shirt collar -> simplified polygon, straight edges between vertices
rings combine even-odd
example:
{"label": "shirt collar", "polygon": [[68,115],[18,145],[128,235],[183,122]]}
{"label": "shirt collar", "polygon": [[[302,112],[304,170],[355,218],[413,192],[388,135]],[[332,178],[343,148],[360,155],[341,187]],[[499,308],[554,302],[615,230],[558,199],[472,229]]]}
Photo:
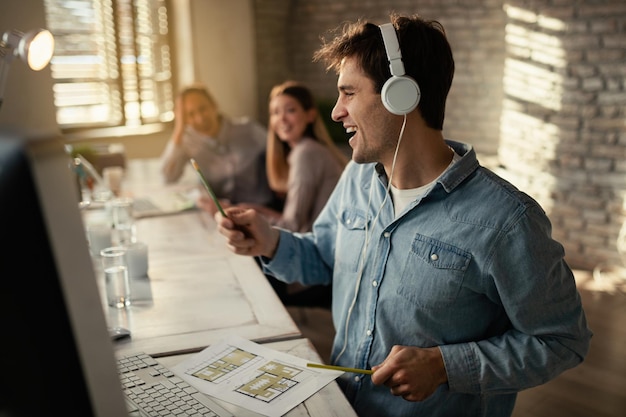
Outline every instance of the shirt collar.
{"label": "shirt collar", "polygon": [[[460,184],[477,169],[479,165],[475,151],[472,145],[466,143],[449,140],[446,140],[446,144],[452,148],[457,154],[461,156],[461,159],[444,172],[442,176],[439,177],[438,182],[442,184],[443,188],[449,193]],[[384,167],[382,163],[376,163],[375,168],[380,180],[386,184],[388,179]]]}

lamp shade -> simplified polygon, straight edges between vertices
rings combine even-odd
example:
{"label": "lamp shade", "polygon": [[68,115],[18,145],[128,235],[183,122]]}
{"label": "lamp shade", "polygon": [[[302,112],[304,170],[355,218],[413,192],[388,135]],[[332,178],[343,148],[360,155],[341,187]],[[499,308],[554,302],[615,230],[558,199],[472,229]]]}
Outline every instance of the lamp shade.
{"label": "lamp shade", "polygon": [[15,30],[8,31],[3,34],[0,46],[3,52],[4,59],[9,62],[15,57],[19,57],[33,70],[38,71],[46,67],[52,57],[54,50],[54,39],[51,33],[45,29],[36,29],[25,33]]}
{"label": "lamp shade", "polygon": [[20,41],[17,49],[17,53],[28,65],[33,70],[38,71],[46,67],[46,66],[51,60],[54,50],[54,39],[52,35],[48,30],[42,29],[38,29],[29,32],[24,35]]}
{"label": "lamp shade", "polygon": [[9,66],[12,60],[16,57],[20,57],[32,70],[37,71],[41,70],[47,66],[51,59],[54,51],[54,39],[51,33],[45,29],[36,29],[25,33],[15,30],[5,31],[0,38],[0,107],[2,106],[5,86]]}

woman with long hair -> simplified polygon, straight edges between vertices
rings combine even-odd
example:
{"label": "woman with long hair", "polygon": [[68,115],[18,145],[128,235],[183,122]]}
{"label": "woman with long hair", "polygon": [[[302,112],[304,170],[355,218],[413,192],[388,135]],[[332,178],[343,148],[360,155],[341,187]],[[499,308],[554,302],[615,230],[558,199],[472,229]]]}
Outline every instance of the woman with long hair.
{"label": "woman with long hair", "polygon": [[334,143],[318,113],[314,97],[309,88],[295,81],[287,81],[273,87],[269,96],[269,115],[267,141],[266,166],[269,184],[274,192],[286,196],[284,207],[282,213],[269,210],[261,210],[276,225],[297,232],[310,232],[313,222],[327,201],[347,163],[348,159]]}

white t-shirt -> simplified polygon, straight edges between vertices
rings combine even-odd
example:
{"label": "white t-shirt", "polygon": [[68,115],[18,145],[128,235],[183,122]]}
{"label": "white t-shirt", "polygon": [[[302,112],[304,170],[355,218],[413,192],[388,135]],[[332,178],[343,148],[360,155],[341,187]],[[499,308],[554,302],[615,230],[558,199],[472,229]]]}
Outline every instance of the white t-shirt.
{"label": "white t-shirt", "polygon": [[395,215],[396,219],[402,211],[407,207],[407,205],[413,201],[420,199],[429,192],[431,188],[435,185],[438,179],[457,161],[462,157],[453,151],[454,152],[452,160],[446,169],[435,179],[429,183],[419,187],[410,189],[398,189],[392,185],[390,186],[391,194],[394,206]]}

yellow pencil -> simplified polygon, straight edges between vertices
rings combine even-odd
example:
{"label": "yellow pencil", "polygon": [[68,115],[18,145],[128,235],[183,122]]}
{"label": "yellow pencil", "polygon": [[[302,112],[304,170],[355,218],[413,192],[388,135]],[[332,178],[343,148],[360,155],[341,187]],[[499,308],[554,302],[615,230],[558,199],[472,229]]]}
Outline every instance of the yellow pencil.
{"label": "yellow pencil", "polygon": [[343,367],[339,366],[327,365],[311,363],[307,363],[307,366],[310,367],[325,369],[356,373],[372,375],[375,371],[365,369],[353,368]]}

